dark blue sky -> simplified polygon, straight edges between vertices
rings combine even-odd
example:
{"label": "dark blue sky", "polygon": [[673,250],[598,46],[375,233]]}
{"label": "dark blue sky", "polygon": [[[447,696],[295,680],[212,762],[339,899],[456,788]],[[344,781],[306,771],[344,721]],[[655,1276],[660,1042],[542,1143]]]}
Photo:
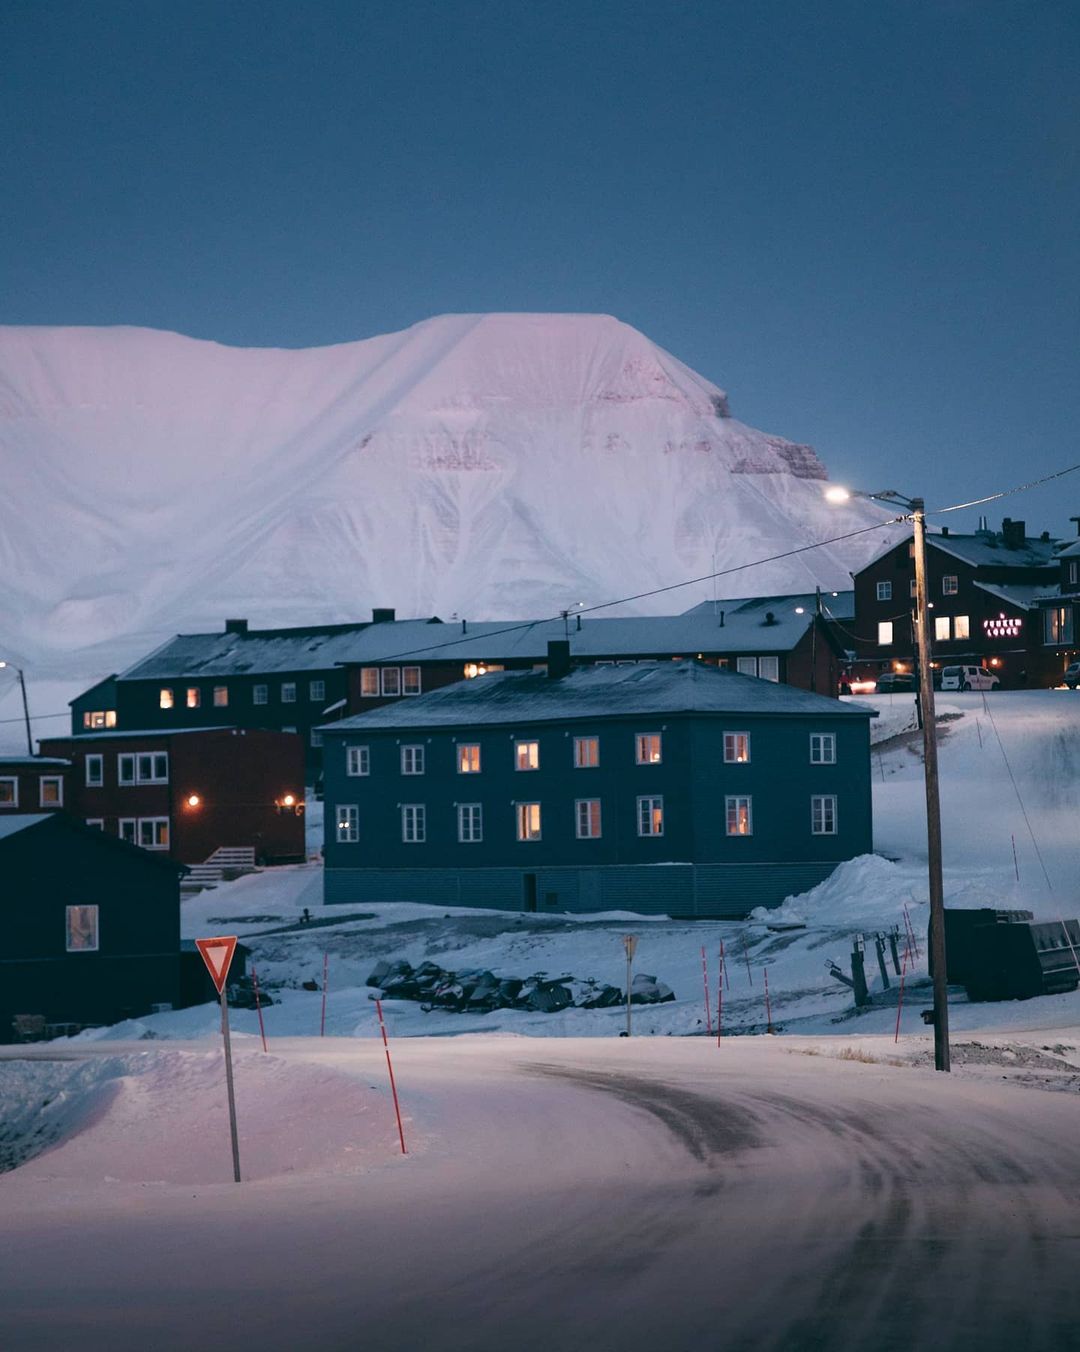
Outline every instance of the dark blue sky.
{"label": "dark blue sky", "polygon": [[[1080,460],[1077,426],[1080,242],[1080,6],[1072,0],[687,0],[497,0],[387,0],[7,0],[0,13],[0,319],[15,324],[143,324],[236,344],[301,346],[368,337],[441,312],[505,310],[607,311],[627,321],[729,391],[736,417],[815,446],[837,479],[925,494],[929,505],[978,495]],[[1063,532],[1080,508],[1080,476],[990,508]]]}

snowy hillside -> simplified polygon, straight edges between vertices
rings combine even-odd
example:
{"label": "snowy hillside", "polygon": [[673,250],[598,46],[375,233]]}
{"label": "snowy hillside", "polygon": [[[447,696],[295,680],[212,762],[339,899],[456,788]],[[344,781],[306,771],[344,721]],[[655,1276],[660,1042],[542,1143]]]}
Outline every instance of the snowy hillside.
{"label": "snowy hillside", "polygon": [[[0,328],[0,565],[4,578],[0,623],[5,649],[43,674],[88,676],[116,669],[170,632],[219,626],[224,615],[243,615],[260,625],[357,619],[376,605],[394,605],[402,616],[461,614],[475,619],[548,614],[580,600],[591,603],[733,566],[883,519],[869,504],[836,513],[821,500],[825,470],[811,449],[749,428],[729,416],[726,395],[633,329],[605,315],[439,316],[400,333],[318,350],[241,350],[148,329]],[[725,579],[721,596],[848,585],[848,572],[887,542],[885,531]],[[682,610],[712,592],[706,584],[645,605],[655,613]]]}

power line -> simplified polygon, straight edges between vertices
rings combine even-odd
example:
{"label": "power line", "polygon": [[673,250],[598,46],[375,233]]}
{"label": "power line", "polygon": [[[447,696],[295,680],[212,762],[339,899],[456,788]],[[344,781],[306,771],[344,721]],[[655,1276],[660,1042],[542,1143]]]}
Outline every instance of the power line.
{"label": "power line", "polygon": [[925,515],[943,514],[983,504],[1023,492],[1065,476],[1080,469],[1080,463],[1071,466],[1027,483],[970,501],[928,511]]}

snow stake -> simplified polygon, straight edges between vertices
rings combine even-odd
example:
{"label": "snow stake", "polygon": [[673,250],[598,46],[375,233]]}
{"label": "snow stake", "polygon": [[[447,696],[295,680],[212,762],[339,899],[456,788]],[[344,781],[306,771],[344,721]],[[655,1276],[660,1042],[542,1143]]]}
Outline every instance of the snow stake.
{"label": "snow stake", "polygon": [[707,1033],[711,1038],[712,1028],[711,1019],[710,996],[708,980],[706,952],[705,946],[701,945],[705,1007],[707,1023]]}
{"label": "snow stake", "polygon": [[401,1150],[402,1154],[407,1154],[401,1118],[400,1108],[390,1054],[386,1029],[382,1011],[381,1000],[376,999],[375,1003],[387,1062],[390,1082],[397,1121]]}
{"label": "snow stake", "polygon": [[918,960],[921,956],[917,937],[906,903],[903,909],[906,923],[910,932],[910,935],[915,957]]}
{"label": "snow stake", "polygon": [[627,972],[626,999],[626,1025],[625,1036],[629,1037],[632,1033],[631,996],[631,979],[632,963],[638,942],[638,937],[633,935],[625,935],[623,939],[626,956]]}
{"label": "snow stake", "polygon": [[327,996],[328,962],[328,952],[324,952],[323,982],[322,985],[322,1004],[320,1034],[321,1037],[325,1036],[326,1008]]}
{"label": "snow stake", "polygon": [[722,1035],[722,1009],[724,966],[724,959],[723,942],[721,941],[720,946],[718,968],[717,1011],[717,1046],[720,1047]]}
{"label": "snow stake", "polygon": [[1015,834],[1011,834],[1012,851],[1014,862],[1014,868],[1016,879],[1019,883],[1020,878],[1018,866],[1018,862],[1015,839]]}
{"label": "snow stake", "polygon": [[268,1050],[264,1022],[261,1006],[256,968],[252,964],[252,973],[253,989],[261,1036],[263,1050],[265,1054]]}
{"label": "snow stake", "polygon": [[898,1001],[896,1025],[894,1040],[894,1046],[898,1041],[900,1028],[906,970],[907,962],[907,954],[905,953],[900,979],[898,995]]}
{"label": "snow stake", "polygon": [[741,934],[740,937],[750,986],[753,986],[752,974],[745,937],[745,934]]}
{"label": "snow stake", "polygon": [[768,971],[767,966],[763,969],[764,981],[764,994],[767,1017],[767,1025],[766,1032],[770,1034],[774,1033],[771,1014],[771,1007],[769,994],[768,977],[767,973]]}
{"label": "snow stake", "polygon": [[220,997],[222,1034],[224,1043],[224,1052],[234,1178],[236,1184],[241,1181],[231,1048],[226,987],[226,980],[237,943],[236,935],[195,940],[196,946],[202,956]]}

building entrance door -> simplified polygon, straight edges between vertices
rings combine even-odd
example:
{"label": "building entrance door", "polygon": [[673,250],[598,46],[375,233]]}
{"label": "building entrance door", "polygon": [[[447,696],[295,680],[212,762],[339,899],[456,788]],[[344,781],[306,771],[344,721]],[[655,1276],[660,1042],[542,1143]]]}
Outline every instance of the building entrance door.
{"label": "building entrance door", "polygon": [[537,911],[537,875],[533,873],[524,873],[523,878],[523,903],[525,911],[532,912]]}

